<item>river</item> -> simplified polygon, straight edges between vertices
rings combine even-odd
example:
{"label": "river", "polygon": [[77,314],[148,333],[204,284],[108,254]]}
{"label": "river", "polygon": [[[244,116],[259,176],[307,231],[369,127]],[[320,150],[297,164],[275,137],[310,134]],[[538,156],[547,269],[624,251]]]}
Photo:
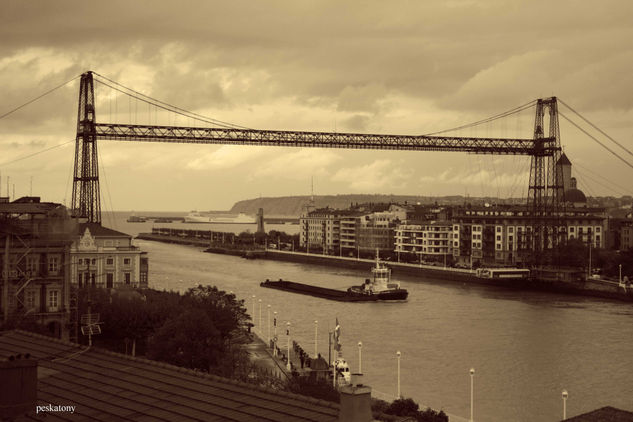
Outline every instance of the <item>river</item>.
{"label": "river", "polygon": [[[476,421],[556,421],[562,419],[562,389],[568,390],[567,409],[568,417],[609,405],[631,411],[633,407],[633,310],[632,304],[547,293],[518,291],[487,286],[476,286],[418,277],[400,275],[396,277],[409,292],[409,300],[403,303],[342,303],[258,287],[261,280],[280,278],[342,289],[360,282],[368,275],[362,271],[261,260],[245,260],[238,257],[203,253],[199,248],[142,241],[135,242],[150,254],[150,286],[159,289],[183,291],[199,283],[215,285],[244,299],[250,312],[253,307],[252,295],[256,295],[254,318],[257,328],[267,337],[267,307],[278,312],[279,336],[284,342],[286,320],[291,323],[291,338],[298,341],[311,354],[314,349],[314,320],[318,320],[318,350],[327,355],[328,335],[338,317],[344,354],[354,372],[358,369],[358,342],[362,340],[362,365],[365,383],[381,395],[395,395],[397,386],[397,351],[401,351],[401,393],[422,404],[467,418],[470,413],[470,367],[474,368],[474,413]],[[151,223],[127,224],[118,217],[118,229],[132,234],[151,228]],[[259,299],[262,299],[262,321],[259,320]]]}

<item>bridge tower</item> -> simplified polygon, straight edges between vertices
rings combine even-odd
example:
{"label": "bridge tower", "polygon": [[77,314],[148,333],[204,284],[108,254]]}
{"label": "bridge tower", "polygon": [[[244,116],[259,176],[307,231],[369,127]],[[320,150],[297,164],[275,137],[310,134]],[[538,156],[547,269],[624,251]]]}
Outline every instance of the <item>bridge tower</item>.
{"label": "bridge tower", "polygon": [[[566,233],[560,232],[561,224],[564,219],[564,194],[562,174],[557,168],[557,164],[561,156],[561,149],[557,102],[556,96],[537,100],[534,133],[534,144],[532,153],[528,194],[528,210],[531,215],[531,233],[527,235],[528,241],[526,246],[531,249],[533,261],[540,263],[543,250],[555,247],[566,237]],[[546,123],[548,127],[548,136],[544,133]]]}
{"label": "bridge tower", "polygon": [[75,151],[72,199],[72,213],[74,217],[85,219],[89,222],[101,223],[100,189],[99,184],[98,164],[95,108],[93,73],[89,71],[81,75]]}

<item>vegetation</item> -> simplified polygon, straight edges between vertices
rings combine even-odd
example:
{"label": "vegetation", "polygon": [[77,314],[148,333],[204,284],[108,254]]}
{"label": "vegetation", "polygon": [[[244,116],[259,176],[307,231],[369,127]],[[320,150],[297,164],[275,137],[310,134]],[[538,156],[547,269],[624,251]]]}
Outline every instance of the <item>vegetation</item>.
{"label": "vegetation", "polygon": [[379,420],[390,420],[383,415],[407,416],[415,418],[416,421],[423,422],[448,422],[448,417],[441,409],[439,412],[429,408],[420,411],[418,404],[410,398],[401,398],[395,400],[390,404],[381,400],[372,400],[372,411]]}
{"label": "vegetation", "polygon": [[119,352],[145,355],[149,358],[189,368],[224,376],[247,379],[252,369],[246,352],[242,350],[241,344],[250,341],[248,330],[250,317],[246,312],[243,300],[237,300],[235,296],[210,286],[200,286],[189,289],[183,296],[177,293],[147,290],[143,296],[134,291],[111,295],[108,290],[91,288],[79,290],[79,314],[88,313],[88,304],[92,313],[99,313],[102,324],[102,334],[92,338],[95,344]]}

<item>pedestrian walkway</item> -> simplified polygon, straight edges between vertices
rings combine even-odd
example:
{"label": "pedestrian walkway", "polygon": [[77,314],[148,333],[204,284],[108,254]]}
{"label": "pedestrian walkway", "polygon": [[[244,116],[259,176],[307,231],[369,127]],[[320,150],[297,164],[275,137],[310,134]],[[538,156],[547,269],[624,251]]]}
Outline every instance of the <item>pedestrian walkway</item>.
{"label": "pedestrian walkway", "polygon": [[264,341],[255,333],[253,333],[253,341],[245,346],[245,350],[249,352],[251,362],[259,369],[281,379],[291,379],[291,373],[286,368],[285,364],[280,359],[273,357],[272,352],[266,345]]}
{"label": "pedestrian walkway", "polygon": [[[250,354],[251,362],[261,370],[274,376],[281,379],[291,379],[292,375],[292,371],[288,371],[286,362],[281,358],[286,356],[288,351],[287,342],[278,342],[280,356],[275,357],[271,348],[266,345],[265,340],[261,338],[257,332],[253,332],[253,341],[244,347]],[[301,365],[300,356],[292,342],[290,345],[290,359],[293,370],[301,374],[305,374],[310,371],[305,364],[302,370]],[[398,397],[372,389],[372,396],[385,401],[390,402]],[[468,419],[445,412],[449,418],[449,422],[468,422]],[[420,409],[425,409],[427,406],[420,404]]]}

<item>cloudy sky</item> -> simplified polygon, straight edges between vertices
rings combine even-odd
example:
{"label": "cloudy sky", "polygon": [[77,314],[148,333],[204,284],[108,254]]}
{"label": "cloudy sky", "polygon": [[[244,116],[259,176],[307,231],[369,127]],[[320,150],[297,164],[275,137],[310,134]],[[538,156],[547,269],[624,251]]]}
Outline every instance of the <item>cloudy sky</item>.
{"label": "cloudy sky", "polygon": [[[627,148],[633,151],[633,3],[628,0],[593,3],[574,1],[336,1],[122,1],[92,2],[0,1],[0,116],[89,69],[152,97],[208,117],[252,128],[397,134],[426,134],[479,120],[543,97],[556,95]],[[454,194],[516,196],[526,195],[529,160],[523,157],[485,156],[455,153],[372,151],[136,143],[101,141],[99,147],[103,207],[118,210],[165,210],[228,209],[236,200],[309,193],[312,176],[316,194],[373,193],[429,195]],[[51,201],[70,201],[72,165],[76,127],[78,84],[76,80],[0,120],[0,150],[1,194],[6,194],[7,175],[18,196],[32,193]],[[561,117],[561,138],[581,187],[589,196],[633,194],[633,170]],[[156,114],[97,83],[97,121],[195,125],[195,121]],[[470,136],[530,137],[533,129],[533,108],[517,115],[458,134]],[[600,140],[632,164],[633,157],[601,136]],[[561,106],[563,114],[589,129],[574,113]]]}

